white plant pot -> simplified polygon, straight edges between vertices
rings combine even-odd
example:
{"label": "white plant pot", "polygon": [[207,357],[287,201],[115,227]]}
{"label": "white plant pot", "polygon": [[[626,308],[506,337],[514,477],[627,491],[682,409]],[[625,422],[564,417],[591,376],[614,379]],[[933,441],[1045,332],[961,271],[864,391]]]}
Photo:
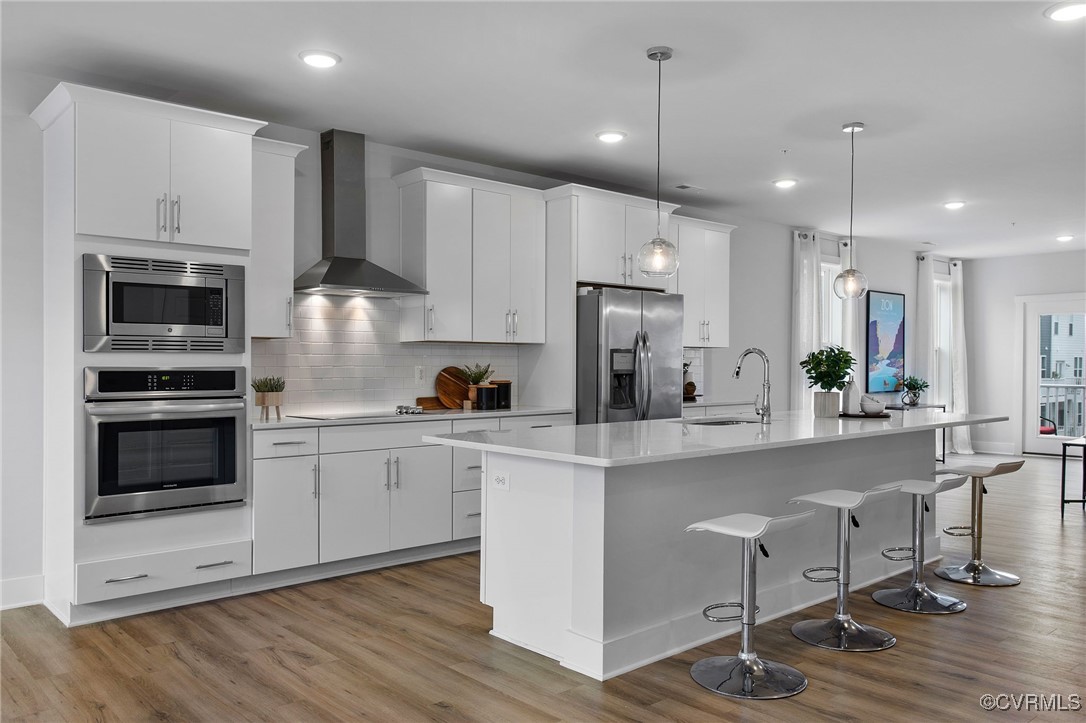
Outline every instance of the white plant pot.
{"label": "white plant pot", "polygon": [[814,393],[814,416],[817,418],[838,418],[840,411],[840,392],[834,391],[830,392],[818,391]]}

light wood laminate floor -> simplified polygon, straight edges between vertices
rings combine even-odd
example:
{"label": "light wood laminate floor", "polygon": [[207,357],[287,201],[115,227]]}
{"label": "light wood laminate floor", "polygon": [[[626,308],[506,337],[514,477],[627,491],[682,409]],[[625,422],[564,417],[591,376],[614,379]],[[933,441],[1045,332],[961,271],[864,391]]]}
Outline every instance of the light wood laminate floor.
{"label": "light wood laminate floor", "polygon": [[[757,626],[755,640],[760,655],[799,667],[811,681],[805,693],[782,701],[737,702],[708,693],[689,679],[689,666],[702,656],[735,654],[739,644],[735,634],[600,684],[489,635],[490,610],[478,602],[478,555],[462,555],[65,630],[41,605],[6,611],[1,614],[2,720],[183,720],[187,721],[442,720],[518,721],[677,720],[806,721],[817,720],[1082,720],[1083,712],[983,711],[978,700],[984,694],[1061,694],[1066,708],[1074,695],[1086,697],[1086,634],[1083,574],[1086,526],[1081,505],[1068,506],[1065,521],[1059,521],[1059,459],[1030,457],[1021,472],[991,480],[985,503],[985,556],[994,566],[1020,574],[1024,583],[1014,588],[977,588],[945,582],[928,573],[929,584],[968,601],[969,610],[957,615],[925,616],[900,613],[873,603],[869,589],[852,591],[852,612],[857,619],[890,630],[899,638],[896,647],[880,653],[838,653],[802,644],[788,632],[792,622],[834,614],[832,601]],[[968,521],[969,485],[939,497],[939,527]],[[953,560],[968,556],[968,538],[943,538],[944,553]],[[907,523],[886,540],[886,546],[909,543]],[[973,464],[990,458],[978,454],[961,460]],[[890,582],[898,587],[908,582],[904,574]],[[1078,484],[1077,460],[1070,478]]]}

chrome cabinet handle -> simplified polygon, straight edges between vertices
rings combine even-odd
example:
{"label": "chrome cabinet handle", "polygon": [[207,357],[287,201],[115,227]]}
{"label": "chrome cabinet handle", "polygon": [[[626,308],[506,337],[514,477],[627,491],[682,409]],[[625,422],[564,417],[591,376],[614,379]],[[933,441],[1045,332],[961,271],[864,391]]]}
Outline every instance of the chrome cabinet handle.
{"label": "chrome cabinet handle", "polygon": [[627,255],[628,261],[628,269],[629,267],[628,276],[629,281],[631,284],[634,278],[633,269],[633,253]]}
{"label": "chrome cabinet handle", "polygon": [[174,201],[174,234],[181,234],[181,197],[179,194]]}
{"label": "chrome cabinet handle", "polygon": [[711,332],[710,321],[706,319],[705,324],[706,334],[705,339],[706,343],[709,343],[711,338]]}
{"label": "chrome cabinet handle", "polygon": [[319,495],[319,465],[315,464],[312,469],[314,475],[313,482],[313,497],[316,499]]}
{"label": "chrome cabinet handle", "polygon": [[703,320],[699,322],[699,341],[704,342],[705,340],[705,333],[704,329],[705,325],[705,321]]}
{"label": "chrome cabinet handle", "polygon": [[199,570],[219,567],[234,564],[234,560],[226,560],[220,562],[197,565],[195,569]]}
{"label": "chrome cabinet handle", "polygon": [[400,458],[396,457],[394,461],[395,471],[395,488],[399,489],[401,487],[400,470]]}
{"label": "chrome cabinet handle", "polygon": [[385,489],[390,491],[391,487],[391,463],[390,459],[386,458],[385,462],[386,470],[386,478]]}
{"label": "chrome cabinet handle", "polygon": [[513,329],[512,333],[514,338],[518,335],[518,312],[515,308],[513,311]]}
{"label": "chrome cabinet handle", "polygon": [[544,424],[540,425],[533,425],[529,428],[549,428],[553,426],[552,424]]}
{"label": "chrome cabinet handle", "polygon": [[285,441],[273,442],[271,446],[305,445],[308,441],[301,440],[296,440],[292,441]]}
{"label": "chrome cabinet handle", "polygon": [[464,517],[469,518],[480,517],[482,513],[481,512],[477,512],[467,513]]}
{"label": "chrome cabinet handle", "polygon": [[129,581],[146,578],[150,576],[145,573],[141,573],[143,574],[138,574],[124,577],[107,579],[105,582],[106,584]]}
{"label": "chrome cabinet handle", "polygon": [[292,316],[293,296],[287,298],[286,303],[286,328],[290,331],[292,331]]}
{"label": "chrome cabinet handle", "polygon": [[505,333],[508,338],[511,333],[511,325],[510,327],[511,316],[510,311],[507,310],[505,317]]}
{"label": "chrome cabinet handle", "polygon": [[434,318],[435,314],[433,304],[429,308],[429,322],[428,329],[430,334],[432,334],[434,330]]}
{"label": "chrome cabinet handle", "polygon": [[169,211],[168,204],[168,194],[163,194],[162,198],[156,198],[156,227],[159,232],[164,233],[168,233],[168,215]]}
{"label": "chrome cabinet handle", "polygon": [[626,256],[624,253],[620,258],[620,274],[624,282],[627,278],[626,271]]}
{"label": "chrome cabinet handle", "polygon": [[473,465],[465,467],[466,470],[480,470],[482,469],[481,465]]}

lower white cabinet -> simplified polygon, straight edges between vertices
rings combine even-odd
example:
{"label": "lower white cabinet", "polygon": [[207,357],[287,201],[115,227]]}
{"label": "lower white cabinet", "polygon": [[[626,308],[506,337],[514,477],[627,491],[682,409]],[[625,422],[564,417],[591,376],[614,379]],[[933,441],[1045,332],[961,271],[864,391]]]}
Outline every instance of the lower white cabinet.
{"label": "lower white cabinet", "polygon": [[481,489],[471,490],[453,493],[452,512],[452,539],[462,539],[481,536]]}
{"label": "lower white cabinet", "polygon": [[269,459],[258,459],[253,461],[253,573],[257,574],[319,563],[318,549],[319,533],[318,477],[319,469],[317,454]]}
{"label": "lower white cabinet", "polygon": [[[481,488],[482,472],[482,451],[456,447],[453,451],[452,461],[453,465],[453,474],[452,487],[454,494],[465,490],[477,490]],[[453,433],[461,433],[475,431],[498,431],[500,427],[498,418],[489,418],[476,420],[453,420]]]}
{"label": "lower white cabinet", "polygon": [[546,415],[535,415],[503,417],[500,421],[500,428],[504,430],[530,428],[542,428],[573,425],[575,422],[573,414],[548,414]]}
{"label": "lower white cabinet", "polygon": [[80,563],[76,564],[76,589],[73,603],[84,604],[251,575],[251,544],[249,540],[239,541]]}
{"label": "lower white cabinet", "polygon": [[390,454],[387,450],[321,454],[319,468],[319,562],[326,562],[384,552],[390,550],[389,537],[390,520],[389,516]]}
{"label": "lower white cabinet", "polygon": [[450,474],[452,449],[443,445],[389,450],[392,466],[392,488],[390,498],[390,548],[394,550],[450,541],[452,537],[450,520],[452,503]]}

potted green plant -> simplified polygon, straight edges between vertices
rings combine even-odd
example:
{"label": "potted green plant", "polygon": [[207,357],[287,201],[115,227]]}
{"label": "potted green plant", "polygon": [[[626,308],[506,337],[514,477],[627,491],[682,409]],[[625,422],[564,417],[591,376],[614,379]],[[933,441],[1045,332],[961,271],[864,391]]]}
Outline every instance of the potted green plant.
{"label": "potted green plant", "polygon": [[473,364],[460,367],[460,370],[468,382],[469,386],[468,390],[469,400],[473,403],[477,401],[477,392],[478,386],[485,383],[494,373],[490,364]]}
{"label": "potted green plant", "polygon": [[910,406],[914,406],[919,403],[920,396],[921,392],[927,389],[930,385],[924,379],[914,376],[908,376],[903,379],[902,384],[903,389],[905,390],[901,397],[902,404]]}
{"label": "potted green plant", "polygon": [[809,387],[818,387],[823,391],[814,393],[814,416],[825,418],[838,416],[840,411],[840,390],[844,389],[856,360],[849,351],[840,346],[831,345],[810,353],[799,363],[810,382]]}
{"label": "potted green plant", "polygon": [[281,377],[261,377],[253,379],[251,386],[255,393],[254,398],[255,404],[261,408],[260,421],[270,421],[270,407],[275,406],[277,414],[277,420],[281,420],[280,406],[282,405],[282,394],[285,389],[285,380]]}

